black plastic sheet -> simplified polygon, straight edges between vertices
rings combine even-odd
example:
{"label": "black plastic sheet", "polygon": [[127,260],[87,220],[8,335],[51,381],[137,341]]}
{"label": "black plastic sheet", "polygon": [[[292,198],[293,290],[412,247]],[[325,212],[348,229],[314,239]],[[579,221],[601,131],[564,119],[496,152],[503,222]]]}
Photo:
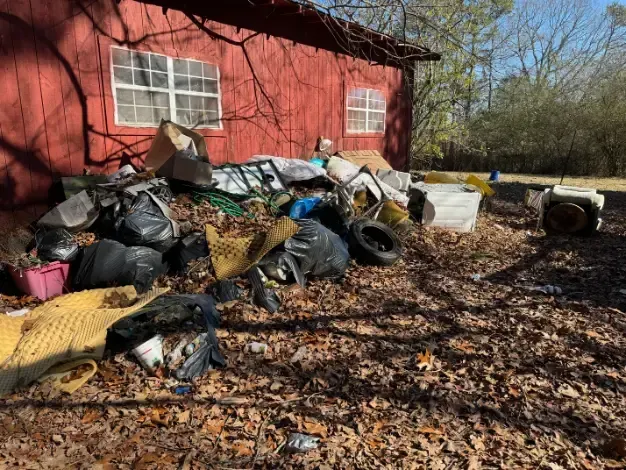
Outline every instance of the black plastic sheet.
{"label": "black plastic sheet", "polygon": [[301,270],[295,257],[289,253],[282,251],[279,251],[269,254],[259,262],[259,266],[266,276],[277,280],[290,281],[294,280],[298,284],[303,287],[306,285],[306,280],[304,275]]}
{"label": "black plastic sheet", "polygon": [[192,233],[180,241],[169,251],[167,256],[169,263],[171,272],[179,274],[187,273],[188,263],[193,260],[209,256],[209,250],[205,234],[199,233]]}
{"label": "black plastic sheet", "polygon": [[190,380],[196,377],[203,375],[208,371],[217,368],[226,366],[226,361],[219,350],[219,344],[214,329],[208,325],[206,338],[193,353],[176,372],[176,376],[178,380]]}
{"label": "black plastic sheet", "polygon": [[210,286],[210,290],[213,294],[217,301],[221,303],[233,301],[240,299],[242,294],[242,290],[231,280],[223,280],[215,283]]}
{"label": "black plastic sheet", "polygon": [[75,290],[80,290],[103,287],[133,285],[139,293],[143,293],[150,289],[153,283],[154,279],[165,272],[165,266],[162,260],[162,254],[148,247],[127,247],[118,242],[105,239],[83,249],[76,261],[73,269],[74,275],[73,285]]}
{"label": "black plastic sheet", "polygon": [[74,243],[72,235],[65,229],[59,228],[43,233],[38,231],[35,236],[35,241],[37,249],[37,255],[41,260],[48,261],[71,261],[75,259],[79,252],[78,244]]}
{"label": "black plastic sheet", "polygon": [[116,239],[128,246],[146,246],[160,252],[165,252],[174,246],[177,240],[174,235],[174,230],[170,219],[163,214],[157,205],[146,192],[140,192],[133,200],[130,206],[123,206],[119,218],[115,221]]}
{"label": "black plastic sheet", "polygon": [[294,256],[298,261],[302,272],[320,278],[337,278],[343,276],[349,265],[350,257],[345,243],[338,235],[314,220],[301,219],[296,221],[301,228],[298,233],[285,241],[285,251]]}
{"label": "black plastic sheet", "polygon": [[270,289],[265,288],[259,269],[254,267],[249,270],[248,275],[249,280],[252,286],[253,291],[254,303],[266,309],[270,313],[275,313],[279,308],[281,303],[276,293]]}

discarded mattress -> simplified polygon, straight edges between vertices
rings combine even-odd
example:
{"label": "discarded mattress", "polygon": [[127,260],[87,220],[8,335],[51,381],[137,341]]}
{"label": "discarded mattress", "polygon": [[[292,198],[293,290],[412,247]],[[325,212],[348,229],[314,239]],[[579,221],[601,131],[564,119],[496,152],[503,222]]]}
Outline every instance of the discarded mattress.
{"label": "discarded mattress", "polygon": [[[4,331],[0,338],[0,396],[7,394],[17,387],[31,383],[56,364],[77,359],[100,359],[104,351],[106,336],[106,330],[118,320],[135,312],[170,289],[154,289],[139,297],[132,285],[120,288],[100,289],[70,294],[49,301],[34,309],[25,316],[17,317],[0,316],[0,331]],[[107,299],[113,293],[124,295],[135,302],[132,306],[125,308],[108,308]]]}
{"label": "discarded mattress", "polygon": [[206,237],[210,250],[211,260],[218,280],[225,279],[245,273],[271,250],[298,232],[300,228],[296,223],[287,217],[283,217],[272,226],[267,233],[258,234],[252,237],[232,238],[220,237],[215,228],[209,225],[206,226]]}

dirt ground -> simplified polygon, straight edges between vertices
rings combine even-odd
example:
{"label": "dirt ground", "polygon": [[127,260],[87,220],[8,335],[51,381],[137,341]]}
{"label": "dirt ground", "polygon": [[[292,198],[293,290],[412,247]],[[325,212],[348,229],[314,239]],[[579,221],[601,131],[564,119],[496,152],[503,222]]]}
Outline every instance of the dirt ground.
{"label": "dirt ground", "polygon": [[[119,355],[102,362],[100,373],[70,397],[48,398],[35,386],[0,402],[0,467],[142,469],[153,468],[419,468],[438,469],[469,468],[597,469],[626,467],[626,369],[626,282],[626,192],[619,191],[626,181],[596,180],[606,197],[603,231],[590,238],[550,237],[533,231],[537,218],[520,204],[527,185],[552,182],[504,176],[489,212],[481,213],[475,233],[459,234],[433,229],[418,229],[404,238],[404,260],[389,269],[352,266],[343,282],[313,281],[304,292],[285,293],[282,309],[273,316],[244,300],[223,309],[218,337],[229,366],[199,379],[191,395],[173,395],[164,380],[150,377],[127,356]],[[301,454],[285,454],[282,444],[294,430],[322,438],[318,449]],[[178,291],[204,288],[188,278],[171,281]],[[245,346],[253,340],[269,344],[266,354],[249,353]],[[532,289],[549,284],[562,288],[563,296],[547,295]],[[202,205],[186,216],[200,226],[203,221]]]}

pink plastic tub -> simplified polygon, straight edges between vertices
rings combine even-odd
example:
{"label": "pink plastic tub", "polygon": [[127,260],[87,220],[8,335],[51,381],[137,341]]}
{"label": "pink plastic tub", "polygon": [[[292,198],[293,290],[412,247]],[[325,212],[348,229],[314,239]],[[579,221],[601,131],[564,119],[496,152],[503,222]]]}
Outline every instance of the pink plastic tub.
{"label": "pink plastic tub", "polygon": [[37,297],[42,300],[69,292],[69,278],[70,264],[57,261],[44,266],[25,269],[10,267],[10,273],[17,287],[24,293]]}

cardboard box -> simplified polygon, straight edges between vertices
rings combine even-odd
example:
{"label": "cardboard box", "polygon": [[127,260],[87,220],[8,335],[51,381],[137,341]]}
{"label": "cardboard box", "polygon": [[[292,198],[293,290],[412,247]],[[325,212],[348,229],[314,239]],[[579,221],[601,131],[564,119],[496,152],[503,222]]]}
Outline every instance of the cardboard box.
{"label": "cardboard box", "polygon": [[386,169],[391,170],[392,168],[390,165],[377,150],[360,150],[356,151],[342,151],[336,152],[340,157],[360,167],[367,165],[372,173],[376,174],[379,169]]}
{"label": "cardboard box", "polygon": [[[212,181],[212,166],[209,162],[209,157],[203,135],[169,121],[162,120],[159,128],[145,159],[146,168],[156,171],[157,175],[201,185],[210,185]],[[186,155],[191,153],[198,155],[199,159],[193,159]]]}

